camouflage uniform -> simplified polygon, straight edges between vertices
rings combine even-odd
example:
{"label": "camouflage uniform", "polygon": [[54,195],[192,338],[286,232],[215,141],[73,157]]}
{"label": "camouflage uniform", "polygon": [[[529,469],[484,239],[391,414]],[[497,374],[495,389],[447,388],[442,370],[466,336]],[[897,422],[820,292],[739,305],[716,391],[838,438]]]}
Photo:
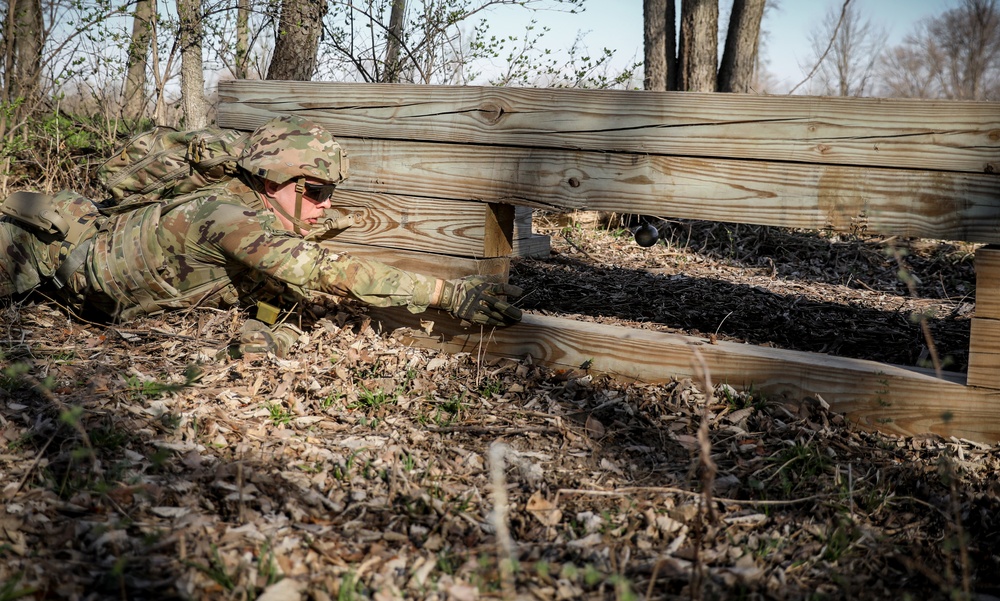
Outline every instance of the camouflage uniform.
{"label": "camouflage uniform", "polygon": [[[206,187],[164,213],[158,203],[105,219],[89,199],[67,191],[55,197],[61,212],[92,223],[93,242],[82,269],[76,271],[58,292],[74,309],[95,308],[110,317],[128,318],[138,313],[195,306],[226,307],[275,297],[279,293],[289,293],[292,298],[305,296],[312,290],[353,297],[375,306],[407,305],[414,313],[427,308],[437,279],[401,270],[382,263],[336,253],[280,229],[271,211],[250,209],[226,188],[237,187],[230,183]],[[64,246],[62,241],[44,239],[17,222],[4,217],[0,231],[0,245],[7,260],[0,262],[0,291],[4,296],[29,290],[52,277],[76,241]]]}
{"label": "camouflage uniform", "polygon": [[[296,300],[313,291],[353,297],[373,306],[405,306],[418,313],[432,304],[467,319],[491,324],[491,319],[477,319],[487,308],[500,324],[519,320],[520,312],[492,295],[513,291],[500,285],[465,281],[447,281],[402,270],[379,262],[337,253],[284,230],[271,210],[264,208],[258,177],[276,180],[293,171],[333,184],[342,180],[344,156],[327,142],[317,141],[305,150],[287,147],[289,140],[302,144],[304,137],[276,135],[265,127],[259,144],[250,147],[240,163],[245,176],[209,185],[195,192],[167,202],[158,202],[106,217],[91,200],[69,191],[58,194],[52,204],[72,226],[65,239],[43,234],[7,216],[0,220],[0,297],[25,292],[47,281],[55,282],[59,294],[74,310],[95,309],[112,318],[126,319],[137,314],[195,306],[212,307],[247,306],[282,295]],[[59,270],[82,244],[86,246],[80,269]],[[309,126],[310,140],[316,132]]]}

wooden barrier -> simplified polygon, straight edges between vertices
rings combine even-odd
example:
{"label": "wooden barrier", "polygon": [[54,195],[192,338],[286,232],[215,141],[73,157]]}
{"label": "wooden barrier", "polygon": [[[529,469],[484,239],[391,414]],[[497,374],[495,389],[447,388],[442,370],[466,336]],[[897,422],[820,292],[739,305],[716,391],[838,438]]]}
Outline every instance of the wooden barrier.
{"label": "wooden barrier", "polygon": [[[931,432],[990,442],[1000,441],[1000,390],[965,386],[962,374],[947,374],[938,379],[932,370],[902,367],[861,360],[705,339],[545,316],[527,315],[521,324],[502,329],[486,330],[464,327],[440,313],[415,315],[396,309],[379,309],[372,312],[386,330],[396,330],[396,336],[406,343],[446,351],[519,358],[530,355],[534,362],[577,373],[606,374],[625,380],[654,383],[684,378],[696,379],[696,351],[707,368],[714,383],[726,383],[739,390],[751,389],[771,400],[824,399],[834,411],[841,412],[864,427],[899,434]],[[429,335],[425,330],[429,321],[435,322]]]}
{"label": "wooden barrier", "polygon": [[976,312],[972,322],[970,336],[970,357],[968,369],[968,385],[1000,389],[1000,247],[988,246],[977,249],[975,260],[977,281],[976,292]]}
{"label": "wooden barrier", "polygon": [[[220,82],[219,126],[251,130],[277,115],[300,114],[328,126],[351,156],[351,175],[338,192],[343,201],[367,214],[365,227],[345,232],[339,242],[406,265],[435,265],[442,275],[479,272],[504,277],[506,254],[533,246],[527,207],[561,210],[600,210],[719,221],[1000,244],[1000,109],[996,103],[712,94],[287,82]],[[753,351],[724,344],[711,348],[716,380],[817,396],[869,424],[904,433],[931,431],[1000,441],[1000,377],[1000,250],[987,246],[977,253],[977,313],[973,322],[969,372],[935,378],[919,371],[802,353]],[[593,348],[620,349],[600,336],[621,337],[622,333],[564,321],[539,328],[531,317],[527,324],[495,335],[485,347],[498,354],[528,352],[538,360],[557,363],[560,336],[570,339],[586,329]],[[660,376],[683,375],[690,345],[655,342],[664,357]],[[465,348],[455,341],[473,334],[449,331],[438,343]],[[884,371],[892,369],[891,390],[885,393]],[[763,371],[739,367],[760,362],[769,366]]]}

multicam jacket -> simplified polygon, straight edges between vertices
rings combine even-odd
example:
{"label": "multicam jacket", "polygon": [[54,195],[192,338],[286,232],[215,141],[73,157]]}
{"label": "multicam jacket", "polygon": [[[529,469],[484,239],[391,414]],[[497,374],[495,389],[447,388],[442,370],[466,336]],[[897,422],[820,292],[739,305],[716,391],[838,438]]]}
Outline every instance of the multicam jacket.
{"label": "multicam jacket", "polygon": [[406,306],[415,313],[428,308],[436,278],[404,271],[382,263],[337,253],[284,231],[275,217],[239,179],[209,186],[167,204],[155,203],[106,218],[91,200],[69,191],[57,194],[58,209],[68,221],[73,220],[74,228],[64,241],[51,238],[7,217],[0,219],[0,297],[23,292],[53,281],[61,265],[78,245],[89,244],[82,266],[52,287],[75,311],[96,310],[112,318],[126,319],[141,313],[198,306],[211,307],[246,306],[281,295],[299,298],[313,291],[350,296],[374,306]]}

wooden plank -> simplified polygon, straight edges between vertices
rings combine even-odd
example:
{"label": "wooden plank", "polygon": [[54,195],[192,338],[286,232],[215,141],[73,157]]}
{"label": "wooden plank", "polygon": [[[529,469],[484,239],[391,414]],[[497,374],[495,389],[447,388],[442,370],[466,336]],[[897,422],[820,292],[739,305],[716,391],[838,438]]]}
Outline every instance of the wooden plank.
{"label": "wooden plank", "polygon": [[513,244],[512,255],[518,257],[532,257],[536,258],[547,257],[550,255],[551,251],[550,237],[546,235],[536,234],[528,238],[523,238],[515,239]]}
{"label": "wooden plank", "polygon": [[486,215],[484,247],[484,256],[490,257],[509,256],[512,251],[515,208],[510,204],[490,203]]}
{"label": "wooden plank", "polygon": [[647,155],[478,146],[341,138],[352,160],[352,176],[341,186],[348,190],[511,203],[555,210],[598,210],[719,221],[979,242],[1000,242],[1000,177],[988,175],[730,160],[681,158]]}
{"label": "wooden plank", "polygon": [[487,205],[479,202],[360,192],[339,188],[330,199],[338,215],[356,214],[361,223],[336,234],[336,240],[343,242],[478,258],[505,256],[510,253],[495,249],[492,255],[484,242],[489,211]]}
{"label": "wooden plank", "polygon": [[369,84],[306,82],[220,81],[218,123],[225,128],[254,129],[276,115],[292,113],[308,117],[329,127],[335,136],[364,137],[660,154],[670,155],[975,172],[1000,171],[1000,112],[995,103],[915,99],[849,98],[669,92]]}
{"label": "wooden plank", "polygon": [[463,277],[470,275],[483,275],[494,281],[507,281],[509,274],[509,258],[499,258],[477,259],[396,249],[390,249],[358,244],[340,242],[335,239],[323,242],[323,246],[338,252],[345,253],[360,257],[380,261],[410,271],[447,279]]}
{"label": "wooden plank", "polygon": [[532,228],[533,208],[522,206],[516,206],[515,210],[514,227],[513,236],[515,240],[531,238],[533,235]]}
{"label": "wooden plank", "polygon": [[977,249],[975,254],[976,286],[976,297],[975,316],[983,318],[1000,319],[1000,246],[988,246]]}
{"label": "wooden plank", "polygon": [[[590,360],[590,370],[623,379],[654,383],[695,376],[693,366],[696,351],[703,357],[714,383],[727,383],[737,389],[752,388],[776,400],[785,398],[795,401],[819,395],[837,411],[867,428],[903,435],[932,432],[947,436],[955,435],[992,444],[1000,440],[1000,391],[964,386],[962,374],[949,374],[942,380],[925,370],[904,368],[868,361],[724,342],[711,344],[705,339],[527,314],[521,324],[483,332],[477,327],[464,327],[438,311],[414,316],[400,310],[376,310],[372,313],[388,329],[407,328],[396,333],[406,343],[453,352],[468,352],[518,358],[530,355],[533,361],[556,368],[575,369]],[[429,336],[420,330],[420,321],[434,319],[434,328]]]}
{"label": "wooden plank", "polygon": [[983,318],[977,316],[971,320],[970,341],[970,352],[968,372],[968,385],[1000,389],[1000,320]]}

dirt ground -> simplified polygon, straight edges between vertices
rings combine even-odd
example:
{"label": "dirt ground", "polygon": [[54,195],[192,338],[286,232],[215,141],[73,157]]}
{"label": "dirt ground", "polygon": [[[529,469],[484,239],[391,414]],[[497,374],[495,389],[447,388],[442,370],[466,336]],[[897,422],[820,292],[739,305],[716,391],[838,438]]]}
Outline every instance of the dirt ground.
{"label": "dirt ground", "polygon": [[[550,371],[526,361],[492,361],[407,347],[373,325],[359,306],[327,300],[311,309],[316,318],[289,358],[227,356],[244,315],[201,309],[114,326],[84,323],[42,298],[0,305],[0,454],[4,509],[0,516],[0,599],[440,599],[982,599],[1000,599],[1000,446],[928,435],[902,439],[861,430],[813,401],[782,405],[755,394],[685,380],[653,386]],[[666,243],[639,249],[624,230],[590,228],[543,217],[535,228],[552,236],[553,256],[514,263],[511,280],[525,287],[526,310],[912,365],[940,362],[950,371],[965,371],[975,284],[970,246],[683,222],[659,222]]]}

